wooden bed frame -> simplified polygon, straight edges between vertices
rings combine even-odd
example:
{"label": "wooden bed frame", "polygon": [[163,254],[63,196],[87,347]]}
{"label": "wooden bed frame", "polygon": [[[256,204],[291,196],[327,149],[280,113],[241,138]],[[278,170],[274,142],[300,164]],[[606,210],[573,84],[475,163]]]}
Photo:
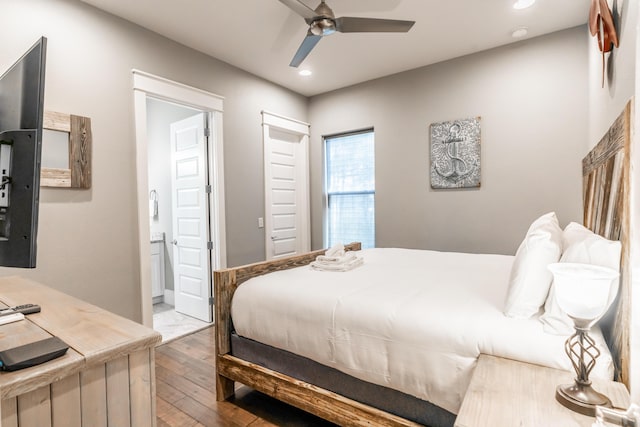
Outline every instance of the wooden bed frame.
{"label": "wooden bed frame", "polygon": [[[332,392],[235,357],[231,353],[231,301],[236,288],[247,279],[271,272],[308,264],[325,251],[321,250],[302,255],[222,270],[214,271],[215,295],[216,348],[216,389],[218,401],[226,400],[234,394],[234,382],[240,382],[270,396],[340,425],[357,426],[419,426],[419,424],[363,404]],[[603,329],[616,364],[616,378],[628,385],[629,375],[630,282],[629,263],[629,165],[631,102],[601,141],[583,160],[584,224],[595,232],[609,239],[622,241],[621,280],[617,310],[610,326]],[[360,250],[360,243],[354,243],[346,246],[347,250]]]}
{"label": "wooden bed frame", "polygon": [[[301,255],[234,268],[214,271],[215,295],[216,352],[216,396],[219,401],[226,400],[234,395],[234,382],[240,382],[268,395],[332,422],[347,426],[386,426],[393,427],[406,426],[419,427],[419,424],[369,406],[313,385],[238,358],[231,355],[231,323],[230,308],[233,294],[240,284],[251,278],[271,272],[287,269],[309,264],[319,255],[324,254],[325,250],[320,250]],[[361,243],[353,243],[344,246],[346,250],[361,250]]]}

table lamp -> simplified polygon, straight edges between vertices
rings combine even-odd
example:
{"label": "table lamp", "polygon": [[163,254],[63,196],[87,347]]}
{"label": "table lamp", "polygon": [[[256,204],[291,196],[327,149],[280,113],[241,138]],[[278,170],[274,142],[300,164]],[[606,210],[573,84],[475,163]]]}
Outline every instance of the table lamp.
{"label": "table lamp", "polygon": [[565,344],[565,350],[576,372],[575,382],[571,384],[558,386],[556,390],[556,400],[564,406],[574,411],[587,415],[594,416],[596,406],[611,407],[611,402],[606,396],[594,390],[589,379],[589,375],[595,365],[597,358],[600,354],[595,342],[588,334],[591,327],[604,315],[617,294],[617,280],[619,272],[609,268],[589,264],[571,263],[555,263],[549,265],[549,269],[553,274],[554,279],[555,295],[559,306],[573,321],[576,333],[568,338]]}

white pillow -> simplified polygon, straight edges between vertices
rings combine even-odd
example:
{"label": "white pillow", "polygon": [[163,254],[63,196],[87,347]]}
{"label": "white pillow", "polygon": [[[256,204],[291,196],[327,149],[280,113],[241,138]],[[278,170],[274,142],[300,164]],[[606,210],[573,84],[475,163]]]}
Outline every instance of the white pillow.
{"label": "white pillow", "polygon": [[[585,263],[607,267],[619,270],[620,266],[621,246],[620,241],[612,241],[600,236],[578,223],[572,222],[565,229],[563,233],[563,252],[560,262]],[[544,308],[544,313],[540,318],[546,333],[561,335],[568,335],[574,332],[573,323],[556,302],[554,286],[552,286]],[[614,299],[615,291],[609,298]],[[617,291],[617,285],[613,288]]]}
{"label": "white pillow", "polygon": [[504,311],[505,315],[516,318],[528,318],[538,313],[547,298],[552,280],[552,275],[547,266],[551,263],[557,262],[560,257],[562,248],[562,230],[559,225],[555,212],[550,212],[535,220],[531,225],[523,241],[517,250],[509,281],[508,291]]}

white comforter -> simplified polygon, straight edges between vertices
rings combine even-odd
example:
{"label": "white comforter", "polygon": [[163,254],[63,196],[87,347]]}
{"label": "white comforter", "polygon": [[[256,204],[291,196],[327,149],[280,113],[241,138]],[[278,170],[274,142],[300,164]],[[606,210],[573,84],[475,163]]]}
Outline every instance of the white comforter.
{"label": "white comforter", "polygon": [[[362,266],[347,272],[314,271],[307,266],[265,275],[245,282],[237,290],[232,301],[232,317],[236,332],[240,335],[311,359],[366,381],[392,388],[431,402],[453,413],[458,412],[478,356],[484,353],[568,370],[572,369],[564,350],[565,336],[547,335],[538,319],[518,320],[506,317],[502,312],[513,256],[453,253],[404,249],[368,249],[358,253],[365,259]],[[600,344],[601,355],[591,376],[613,378],[613,363],[599,330],[593,330],[592,334]]]}

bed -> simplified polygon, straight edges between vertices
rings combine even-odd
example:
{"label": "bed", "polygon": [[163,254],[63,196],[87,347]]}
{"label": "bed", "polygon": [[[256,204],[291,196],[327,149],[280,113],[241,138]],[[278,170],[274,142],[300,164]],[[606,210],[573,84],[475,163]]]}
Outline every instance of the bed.
{"label": "bed", "polygon": [[[360,244],[354,243],[345,248],[356,252],[365,260],[362,266],[346,273],[314,272],[308,266],[322,251],[215,272],[217,370],[216,375],[217,398],[224,401],[233,395],[236,381],[340,425],[428,426],[452,426],[478,353],[485,353],[569,370],[568,360],[561,349],[566,337],[542,333],[538,318],[507,320],[501,313],[514,256],[458,254],[400,249],[360,251]],[[603,355],[598,361],[596,375],[628,380],[628,268],[628,231],[629,127],[630,105],[584,161],[584,224],[604,238],[621,241],[621,266],[620,297],[612,315],[603,322]],[[422,279],[442,284],[425,292]],[[391,310],[376,318],[381,305]],[[454,329],[432,328],[440,323]],[[318,293],[319,288],[329,288],[327,293]],[[403,371],[399,366],[419,368]],[[465,314],[474,309],[474,318]],[[416,271],[417,265],[430,267]],[[265,307],[277,308],[267,313]],[[415,317],[426,306],[422,316]]]}

